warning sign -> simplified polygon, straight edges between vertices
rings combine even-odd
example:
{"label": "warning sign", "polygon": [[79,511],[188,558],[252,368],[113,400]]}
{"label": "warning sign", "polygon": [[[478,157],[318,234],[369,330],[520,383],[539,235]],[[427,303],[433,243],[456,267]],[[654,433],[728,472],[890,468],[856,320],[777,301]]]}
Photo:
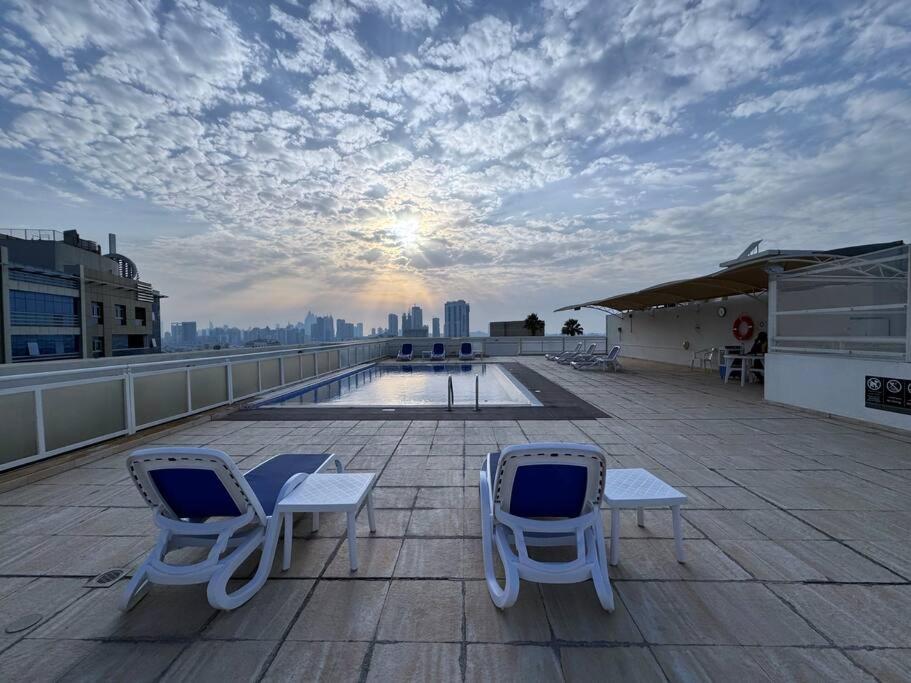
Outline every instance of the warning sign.
{"label": "warning sign", "polygon": [[865,381],[865,406],[869,408],[901,413],[911,415],[911,379],[906,379],[866,376]]}

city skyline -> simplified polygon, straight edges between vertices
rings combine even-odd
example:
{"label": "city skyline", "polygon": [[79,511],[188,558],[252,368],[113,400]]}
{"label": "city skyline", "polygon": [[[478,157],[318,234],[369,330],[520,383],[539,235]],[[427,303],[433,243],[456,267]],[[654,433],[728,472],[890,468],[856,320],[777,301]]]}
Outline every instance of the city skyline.
{"label": "city skyline", "polygon": [[[372,326],[408,299],[432,303],[435,311],[452,294],[471,300],[477,326],[534,312],[544,317],[566,302],[585,300],[593,287],[607,294],[710,271],[760,237],[768,248],[829,248],[888,239],[907,232],[911,106],[907,101],[910,5],[894,2],[790,4],[709,0],[684,6],[580,2],[431,4],[360,0],[351,3],[275,4],[176,2],[156,4],[9,0],[0,11],[0,183],[5,227],[76,228],[89,235],[116,231],[147,279],[168,290],[162,311],[169,320],[229,318],[242,325],[294,318],[309,306],[341,311]],[[587,329],[603,323],[599,315],[583,311],[578,316]]]}

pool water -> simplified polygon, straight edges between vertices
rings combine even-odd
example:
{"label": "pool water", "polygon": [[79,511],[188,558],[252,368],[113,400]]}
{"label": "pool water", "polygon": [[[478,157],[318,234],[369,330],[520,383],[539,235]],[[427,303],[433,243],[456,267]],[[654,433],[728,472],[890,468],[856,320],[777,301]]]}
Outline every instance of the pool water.
{"label": "pool water", "polygon": [[475,402],[475,382],[478,377],[479,401],[480,406],[541,406],[540,402],[503,367],[495,364],[428,364],[408,363],[404,364],[376,364],[333,378],[282,392],[259,403],[256,407],[387,407],[411,406],[434,407],[447,405],[448,379],[452,378],[455,406],[473,406]]}

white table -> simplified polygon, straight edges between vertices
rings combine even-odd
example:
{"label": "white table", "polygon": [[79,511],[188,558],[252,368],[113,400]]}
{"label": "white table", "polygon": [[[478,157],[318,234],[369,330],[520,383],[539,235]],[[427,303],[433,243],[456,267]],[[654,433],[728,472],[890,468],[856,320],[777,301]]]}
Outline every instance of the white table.
{"label": "white table", "polygon": [[377,474],[370,472],[349,472],[332,474],[310,474],[301,485],[277,503],[275,513],[284,515],[284,539],[283,570],[290,568],[293,537],[293,513],[298,512],[313,512],[313,528],[318,531],[319,523],[319,512],[347,512],[347,530],[351,571],[356,571],[358,567],[356,544],[356,514],[366,497],[370,533],[376,532],[372,496],[372,491]]}
{"label": "white table", "polygon": [[[751,371],[753,366],[756,361],[763,361],[764,354],[725,354],[724,356],[726,365],[724,383],[726,384],[733,371],[739,371],[741,386],[745,386],[747,376]],[[734,368],[733,360],[740,359],[741,365]]]}
{"label": "white table", "polygon": [[611,511],[611,531],[610,564],[615,566],[619,561],[620,509],[637,509],[637,525],[644,526],[643,509],[670,506],[672,513],[677,562],[685,562],[683,546],[680,506],[687,501],[687,496],[675,489],[644,469],[635,468],[631,469],[608,469],[605,475],[604,502]]}

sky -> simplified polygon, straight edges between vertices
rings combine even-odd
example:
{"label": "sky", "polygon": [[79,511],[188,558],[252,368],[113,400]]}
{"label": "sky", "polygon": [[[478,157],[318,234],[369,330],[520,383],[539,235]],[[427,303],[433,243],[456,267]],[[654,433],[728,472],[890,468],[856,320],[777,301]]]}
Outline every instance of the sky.
{"label": "sky", "polygon": [[[298,322],[308,309],[374,325],[418,302],[427,320],[450,298],[470,302],[472,329],[537,312],[555,333],[566,316],[553,308],[713,270],[758,238],[766,248],[826,248],[911,237],[911,2],[664,1],[422,2],[383,0],[211,4],[193,0],[1,0],[0,19],[0,228],[72,228],[102,244],[116,231],[119,251],[136,261],[142,278],[164,292],[163,319],[252,325]],[[584,310],[577,315],[589,331],[603,330],[604,316]]]}

